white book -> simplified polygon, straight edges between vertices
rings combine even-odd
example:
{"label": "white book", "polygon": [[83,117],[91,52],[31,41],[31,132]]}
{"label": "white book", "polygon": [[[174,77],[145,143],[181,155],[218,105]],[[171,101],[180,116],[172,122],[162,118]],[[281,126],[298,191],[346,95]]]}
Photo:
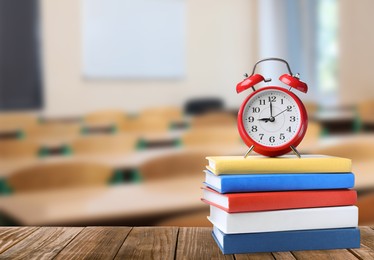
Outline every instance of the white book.
{"label": "white book", "polygon": [[358,208],[355,206],[329,207],[298,209],[281,210],[257,212],[233,213],[228,213],[223,210],[213,206],[210,206],[210,215],[208,218],[210,222],[224,233],[228,234],[243,233],[275,232],[278,231],[303,230],[340,228],[357,227],[358,225]]}

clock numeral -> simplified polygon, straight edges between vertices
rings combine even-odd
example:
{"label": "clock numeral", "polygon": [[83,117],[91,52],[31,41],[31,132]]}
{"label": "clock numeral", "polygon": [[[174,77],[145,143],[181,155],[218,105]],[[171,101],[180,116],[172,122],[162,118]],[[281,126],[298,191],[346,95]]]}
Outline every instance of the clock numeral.
{"label": "clock numeral", "polygon": [[256,125],[252,126],[251,132],[252,131],[253,132],[257,132],[257,126]]}
{"label": "clock numeral", "polygon": [[281,99],[281,105],[285,104],[284,103],[283,99]]}
{"label": "clock numeral", "polygon": [[260,100],[260,105],[265,105],[265,99],[260,99],[259,102]]}
{"label": "clock numeral", "polygon": [[269,97],[269,102],[276,102],[276,96],[269,96],[268,99]]}
{"label": "clock numeral", "polygon": [[291,112],[292,110],[292,106],[287,106],[287,112]]}
{"label": "clock numeral", "polygon": [[295,122],[296,121],[296,117],[294,116],[290,116],[290,122]]}
{"label": "clock numeral", "polygon": [[260,140],[262,140],[264,136],[264,134],[259,134],[260,136]]}
{"label": "clock numeral", "polygon": [[274,143],[275,141],[275,136],[271,136],[270,135],[269,140],[270,143]]}
{"label": "clock numeral", "polygon": [[253,107],[252,110],[253,113],[259,113],[260,112],[260,108],[258,107]]}
{"label": "clock numeral", "polygon": [[284,140],[285,138],[285,137],[284,133],[280,133],[280,137],[279,138],[280,140]]}
{"label": "clock numeral", "polygon": [[253,121],[254,123],[254,117],[250,116],[248,119],[248,121],[252,123]]}
{"label": "clock numeral", "polygon": [[287,128],[286,131],[291,132],[291,126]]}

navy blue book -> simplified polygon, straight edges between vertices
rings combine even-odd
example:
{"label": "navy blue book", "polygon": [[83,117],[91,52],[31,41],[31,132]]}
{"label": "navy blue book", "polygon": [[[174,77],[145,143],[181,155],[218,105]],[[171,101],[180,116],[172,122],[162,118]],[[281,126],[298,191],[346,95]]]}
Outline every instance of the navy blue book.
{"label": "navy blue book", "polygon": [[293,231],[276,232],[256,233],[234,234],[225,234],[215,227],[214,228],[212,233],[213,237],[223,253],[224,254],[235,254],[246,253],[269,252],[295,251],[308,250],[316,250],[339,249],[356,248],[360,248],[360,230],[356,228],[325,229],[315,230]]}
{"label": "navy blue book", "polygon": [[338,189],[352,188],[354,185],[354,173],[309,173],[305,174],[301,173],[293,174],[242,174],[234,175],[236,174],[220,175],[218,176],[205,169],[206,177],[205,184],[209,187],[221,193],[251,192],[268,191],[304,190]]}

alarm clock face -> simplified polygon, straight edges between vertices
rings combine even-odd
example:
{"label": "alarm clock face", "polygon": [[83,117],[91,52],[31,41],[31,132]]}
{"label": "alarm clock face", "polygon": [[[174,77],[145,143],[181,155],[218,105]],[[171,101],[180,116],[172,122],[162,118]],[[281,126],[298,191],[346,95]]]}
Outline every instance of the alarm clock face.
{"label": "alarm clock face", "polygon": [[246,144],[255,146],[255,151],[260,152],[261,154],[273,156],[288,152],[290,150],[289,145],[297,146],[301,141],[306,131],[307,119],[305,108],[297,96],[291,92],[285,89],[276,87],[267,87],[252,93],[243,104],[239,112],[239,130],[242,137]]}

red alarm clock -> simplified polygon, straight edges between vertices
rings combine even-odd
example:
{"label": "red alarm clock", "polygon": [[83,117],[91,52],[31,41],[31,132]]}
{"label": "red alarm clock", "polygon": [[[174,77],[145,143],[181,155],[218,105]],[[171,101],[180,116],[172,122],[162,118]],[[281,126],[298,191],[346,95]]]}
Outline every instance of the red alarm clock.
{"label": "red alarm clock", "polygon": [[[250,88],[254,91],[245,99],[240,108],[238,114],[238,127],[240,135],[243,140],[249,148],[244,157],[246,157],[253,150],[258,153],[267,156],[279,156],[292,151],[300,158],[300,155],[296,148],[302,140],[307,130],[308,119],[306,109],[301,101],[291,90],[295,89],[304,93],[307,93],[308,88],[306,83],[300,81],[298,74],[293,75],[289,65],[285,60],[277,58],[267,58],[259,61],[255,64],[251,75],[246,77],[243,81],[237,84],[236,88],[237,94]],[[268,83],[272,79],[265,79],[261,74],[254,74],[258,64],[266,61],[277,61],[286,64],[289,74],[285,74],[280,76],[279,80],[290,87],[288,89],[277,86],[269,86],[256,90],[254,86],[263,81]]]}

